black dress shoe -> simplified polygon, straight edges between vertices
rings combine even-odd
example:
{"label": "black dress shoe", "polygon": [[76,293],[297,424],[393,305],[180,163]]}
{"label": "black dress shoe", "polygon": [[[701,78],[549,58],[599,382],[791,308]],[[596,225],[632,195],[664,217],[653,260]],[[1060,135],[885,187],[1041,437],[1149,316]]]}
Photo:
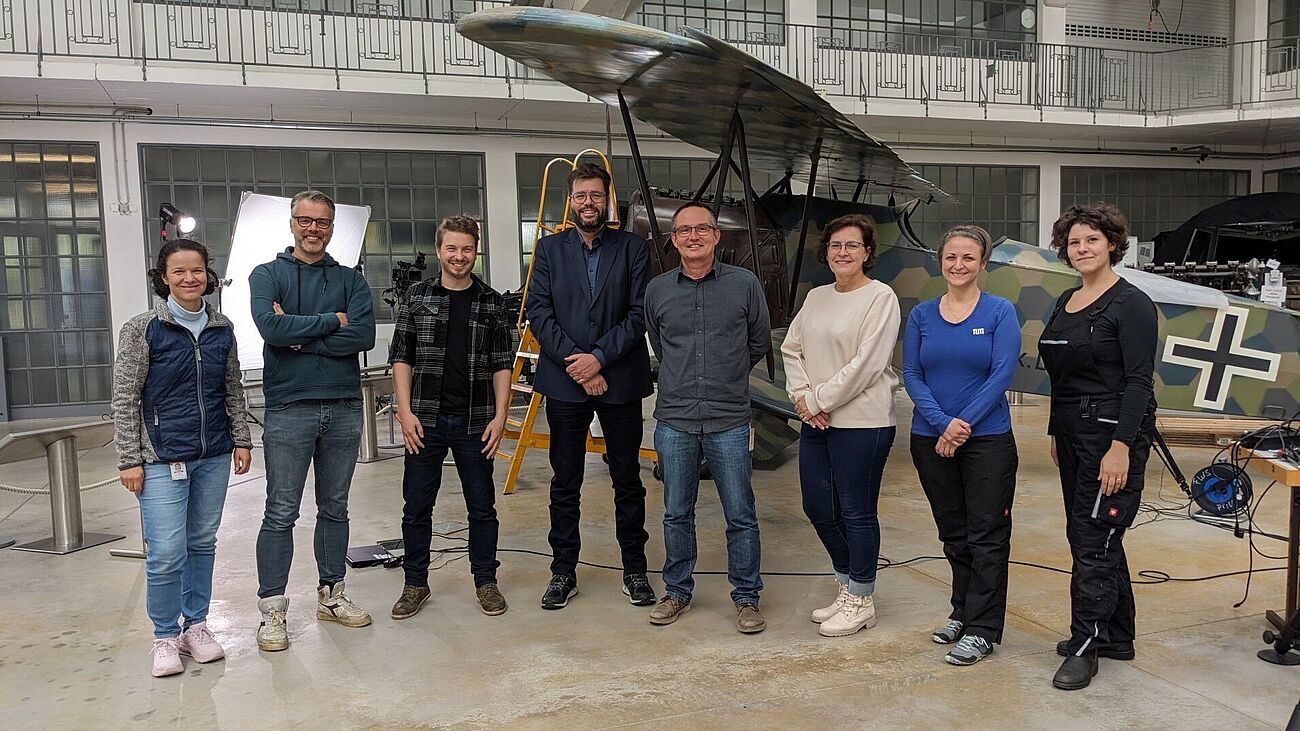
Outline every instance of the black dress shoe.
{"label": "black dress shoe", "polygon": [[623,593],[629,598],[629,602],[635,606],[650,606],[655,604],[655,594],[645,574],[629,574],[623,578]]}
{"label": "black dress shoe", "polygon": [[[1135,650],[1132,642],[1121,642],[1105,646],[1098,646],[1097,653],[1099,657],[1124,661],[1132,661],[1135,657]],[[1066,657],[1068,654],[1067,646],[1069,640],[1062,640],[1056,644],[1056,652],[1059,656]]]}
{"label": "black dress shoe", "polygon": [[578,593],[575,576],[558,575],[553,576],[545,591],[541,600],[541,608],[549,610],[561,609],[566,606],[569,599]]}
{"label": "black dress shoe", "polygon": [[1066,658],[1054,676],[1052,682],[1054,687],[1064,690],[1077,690],[1087,687],[1098,671],[1098,663],[1097,652],[1091,651],[1081,656],[1073,655]]}

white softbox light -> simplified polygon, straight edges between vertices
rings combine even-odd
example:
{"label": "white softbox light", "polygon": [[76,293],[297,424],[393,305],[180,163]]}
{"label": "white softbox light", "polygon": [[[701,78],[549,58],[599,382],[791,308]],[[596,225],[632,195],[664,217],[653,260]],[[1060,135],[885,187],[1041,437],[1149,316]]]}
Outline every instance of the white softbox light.
{"label": "white softbox light", "polygon": [[[274,259],[277,254],[295,244],[290,228],[290,198],[243,192],[241,199],[225,275],[231,284],[223,289],[221,301],[223,314],[231,319],[238,345],[240,365],[244,371],[263,368],[263,341],[252,319],[248,277],[256,266]],[[334,232],[326,251],[344,267],[354,267],[359,261],[370,213],[369,206],[336,205]]]}

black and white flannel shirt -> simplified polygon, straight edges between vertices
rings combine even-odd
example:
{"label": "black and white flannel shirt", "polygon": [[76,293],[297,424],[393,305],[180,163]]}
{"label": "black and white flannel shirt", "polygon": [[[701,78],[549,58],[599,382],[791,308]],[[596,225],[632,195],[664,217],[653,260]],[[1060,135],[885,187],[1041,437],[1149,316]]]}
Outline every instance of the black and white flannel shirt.
{"label": "black and white flannel shirt", "polygon": [[[425,424],[435,422],[438,416],[450,309],[450,293],[441,284],[439,276],[411,286],[397,310],[395,328],[390,347],[390,363],[403,362],[412,366],[411,411]],[[502,296],[472,274],[474,293],[469,315],[469,433],[480,434],[495,416],[495,396],[492,377],[498,370],[512,370],[514,355],[510,330],[513,313],[508,312]]]}

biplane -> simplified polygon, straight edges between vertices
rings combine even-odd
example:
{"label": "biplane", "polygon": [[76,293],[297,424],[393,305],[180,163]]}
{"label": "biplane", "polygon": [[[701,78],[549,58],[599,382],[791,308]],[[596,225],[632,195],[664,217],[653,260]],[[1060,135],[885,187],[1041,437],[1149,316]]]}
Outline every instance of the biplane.
{"label": "biplane", "polygon": [[[919,204],[947,194],[916,173],[893,150],[858,127],[806,85],[704,31],[686,27],[681,35],[585,13],[533,7],[507,7],[479,11],[458,20],[460,34],[619,110],[639,181],[625,223],[646,238],[655,275],[678,264],[666,234],[673,210],[686,199],[710,202],[723,230],[719,259],[752,269],[763,283],[772,317],[774,354],[785,336],[785,326],[810,288],[833,280],[812,258],[823,225],[846,212],[864,212],[877,221],[880,246],[873,276],[889,284],[898,295],[905,319],[912,306],[946,291],[934,250],[912,232],[907,219]],[[1297,413],[1300,393],[1300,314],[1193,284],[1125,268],[1120,272],[1151,296],[1159,310],[1160,342],[1155,379],[1156,397],[1162,409],[1285,419]],[[1050,250],[1003,238],[995,247],[981,286],[1014,302],[1023,331],[1022,350],[1012,389],[1046,395],[1049,383],[1037,351],[1037,341],[1056,298],[1079,280]],[[642,165],[633,117],[696,147],[719,151],[710,173],[697,190],[672,192],[651,187]],[[796,416],[785,394],[779,358],[755,367],[750,384],[757,429],[755,461],[775,457],[798,434],[788,424]],[[761,195],[751,186],[750,169],[770,170],[783,178]],[[861,202],[867,192],[912,198],[901,205],[878,206]],[[723,198],[726,179],[733,173],[743,182],[743,201]],[[849,199],[817,197],[818,190],[853,190]],[[791,182],[805,182],[807,193],[795,194]],[[895,351],[895,365],[901,364],[901,344]]]}

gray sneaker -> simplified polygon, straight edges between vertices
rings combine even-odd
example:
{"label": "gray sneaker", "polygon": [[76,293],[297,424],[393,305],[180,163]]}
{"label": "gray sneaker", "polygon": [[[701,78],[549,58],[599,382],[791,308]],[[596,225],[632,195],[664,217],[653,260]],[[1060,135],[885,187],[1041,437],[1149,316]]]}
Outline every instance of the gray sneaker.
{"label": "gray sneaker", "polygon": [[973,634],[965,634],[951,651],[945,656],[945,660],[950,664],[962,666],[972,665],[989,656],[994,650],[988,640]]}
{"label": "gray sneaker", "polygon": [[951,644],[958,641],[962,636],[964,628],[964,623],[958,620],[951,619],[943,626],[933,631],[932,635],[932,639],[935,643],[942,644]]}
{"label": "gray sneaker", "polygon": [[256,639],[259,649],[263,651],[281,651],[286,649],[289,645],[286,622],[286,617],[289,601],[286,596],[280,595],[260,599],[258,605],[262,620],[256,634]]}
{"label": "gray sneaker", "polygon": [[355,605],[345,594],[345,586],[343,581],[338,581],[331,590],[325,586],[318,587],[318,604],[316,616],[318,620],[337,622],[348,627],[363,627],[371,624],[371,617],[369,613]]}

